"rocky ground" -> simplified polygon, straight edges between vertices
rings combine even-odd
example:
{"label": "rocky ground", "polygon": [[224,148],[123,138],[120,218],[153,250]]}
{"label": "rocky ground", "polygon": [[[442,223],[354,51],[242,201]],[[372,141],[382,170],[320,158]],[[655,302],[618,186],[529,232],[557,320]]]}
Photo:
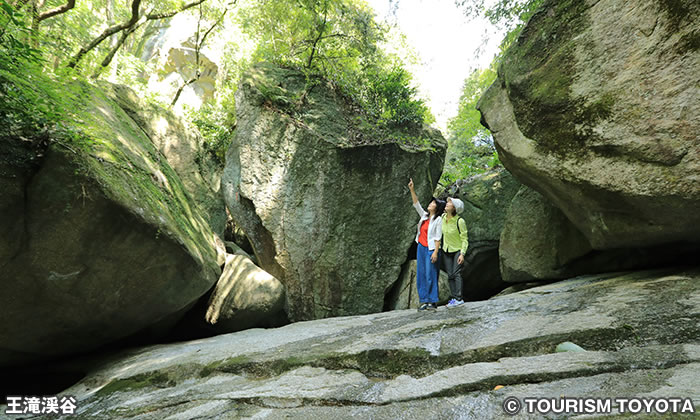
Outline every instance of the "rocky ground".
{"label": "rocky ground", "polygon": [[[583,276],[453,308],[424,313],[408,310],[301,322],[275,329],[254,329],[195,341],[150,347],[121,354],[93,369],[82,381],[60,394],[78,397],[78,418],[180,419],[203,418],[365,418],[385,419],[433,417],[474,419],[504,417],[502,404],[506,397],[595,397],[622,398],[673,397],[691,399],[696,411],[700,405],[700,296],[698,268],[679,268],[653,271]],[[561,342],[573,342],[587,351],[555,352]],[[560,418],[564,415],[551,413],[541,417]],[[522,411],[515,418],[531,418]]]}

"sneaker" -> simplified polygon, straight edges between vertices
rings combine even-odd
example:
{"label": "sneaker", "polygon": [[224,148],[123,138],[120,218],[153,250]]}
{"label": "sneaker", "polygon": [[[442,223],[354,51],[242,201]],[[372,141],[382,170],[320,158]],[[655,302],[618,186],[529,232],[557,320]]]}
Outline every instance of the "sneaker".
{"label": "sneaker", "polygon": [[435,303],[429,303],[427,309],[430,310],[437,310],[437,304]]}
{"label": "sneaker", "polygon": [[464,304],[464,301],[461,299],[451,299],[449,303],[447,305],[448,308],[450,308],[458,306]]}
{"label": "sneaker", "polygon": [[420,312],[420,311],[424,311],[430,308],[428,303],[422,303],[417,310]]}

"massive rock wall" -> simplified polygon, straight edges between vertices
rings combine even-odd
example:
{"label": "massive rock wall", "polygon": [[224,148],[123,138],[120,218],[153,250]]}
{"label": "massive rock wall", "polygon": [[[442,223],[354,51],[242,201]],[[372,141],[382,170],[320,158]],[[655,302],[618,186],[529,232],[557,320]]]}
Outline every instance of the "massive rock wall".
{"label": "massive rock wall", "polygon": [[[377,312],[382,310],[385,293],[398,278],[414,235],[418,217],[411,207],[411,198],[406,185],[410,177],[414,178],[421,200],[429,197],[441,173],[446,146],[440,134],[425,128],[420,134],[427,144],[419,147],[379,138],[357,138],[353,126],[356,116],[333,90],[322,83],[307,90],[302,74],[266,65],[254,67],[244,78],[237,93],[237,131],[229,152],[222,183],[227,206],[250,240],[261,267],[282,281],[286,287],[288,314],[292,320]],[[291,113],[288,108],[294,101],[302,101],[302,107]]]}
{"label": "massive rock wall", "polygon": [[700,3],[692,0],[662,1],[569,0],[565,1],[546,1],[505,55],[496,80],[479,102],[483,120],[493,133],[501,161],[521,181],[541,193],[565,214],[597,250],[700,241],[700,142],[697,137],[700,130],[700,57],[698,22],[700,18]]}
{"label": "massive rock wall", "polygon": [[0,367],[91,350],[165,320],[172,322],[212,286],[220,274],[214,234],[178,175],[144,132],[125,111],[100,89],[86,85],[81,87],[86,99],[75,112],[81,119],[63,122],[65,130],[34,138],[1,138],[0,147]]}

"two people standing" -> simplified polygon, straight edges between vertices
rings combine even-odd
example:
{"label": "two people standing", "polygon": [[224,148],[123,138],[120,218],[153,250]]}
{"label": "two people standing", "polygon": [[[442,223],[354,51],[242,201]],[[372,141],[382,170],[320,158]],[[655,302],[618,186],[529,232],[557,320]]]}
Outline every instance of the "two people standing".
{"label": "two people standing", "polygon": [[420,218],[417,229],[416,239],[417,245],[417,288],[420,302],[419,311],[436,310],[438,299],[438,279],[440,260],[444,261],[443,266],[448,275],[451,292],[451,299],[447,307],[457,306],[464,303],[462,299],[462,281],[460,272],[467,246],[467,230],[465,221],[457,215],[465,207],[461,200],[454,198],[449,198],[445,201],[433,197],[430,202],[426,211],[421,207],[414,189],[413,179],[410,179],[408,186],[412,196],[413,204]]}

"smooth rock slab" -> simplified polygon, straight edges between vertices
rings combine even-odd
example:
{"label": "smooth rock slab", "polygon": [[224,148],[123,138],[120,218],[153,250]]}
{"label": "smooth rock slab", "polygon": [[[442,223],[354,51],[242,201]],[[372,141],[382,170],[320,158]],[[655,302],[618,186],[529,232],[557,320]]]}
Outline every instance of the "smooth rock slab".
{"label": "smooth rock slab", "polygon": [[[413,310],[303,322],[272,330],[252,330],[179,344],[158,346],[125,353],[94,371],[65,393],[79,396],[80,416],[135,418],[160,418],[191,413],[228,418],[254,416],[276,418],[287,415],[298,419],[302,414],[343,419],[361,413],[377,418],[405,418],[434,409],[438,413],[463,413],[464,418],[498,417],[502,399],[509,395],[524,396],[683,396],[700,403],[696,379],[700,360],[700,294],[698,269],[670,269],[657,271],[587,276],[539,287],[480,302],[470,302],[458,308],[423,315]],[[590,351],[584,352],[555,353],[555,347],[563,341],[573,341]],[[495,385],[506,385],[500,391],[491,391]]]}

